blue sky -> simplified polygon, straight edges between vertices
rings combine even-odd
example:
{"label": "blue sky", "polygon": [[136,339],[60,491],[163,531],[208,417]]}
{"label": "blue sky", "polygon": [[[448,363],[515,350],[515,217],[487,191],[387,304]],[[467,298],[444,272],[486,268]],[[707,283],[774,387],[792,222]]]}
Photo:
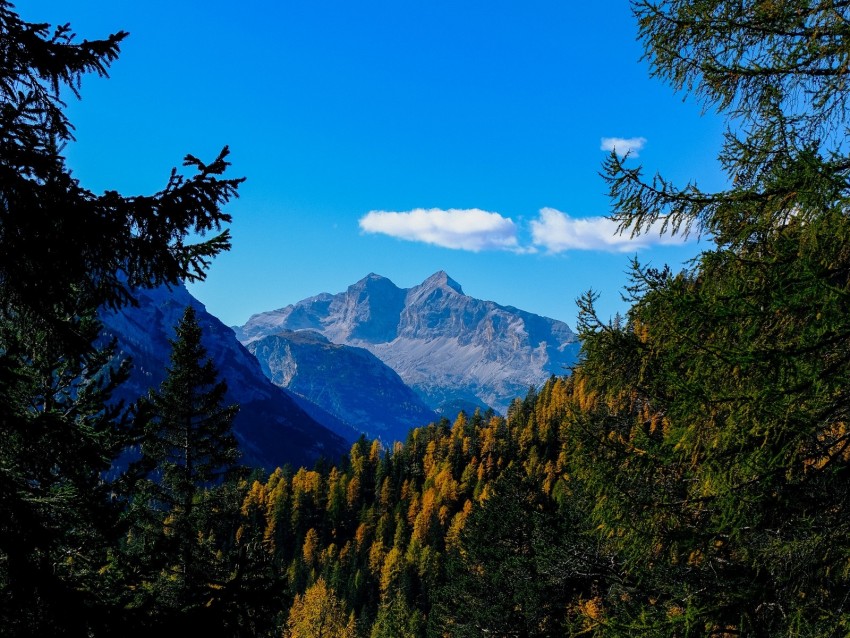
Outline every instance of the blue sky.
{"label": "blue sky", "polygon": [[620,298],[630,258],[677,267],[698,252],[700,245],[652,236],[633,242],[613,237],[605,219],[611,207],[599,172],[608,147],[633,148],[633,161],[680,183],[693,179],[708,189],[723,184],[715,159],[721,143],[722,121],[649,76],[627,2],[603,0],[592,3],[538,0],[344,2],[332,0],[218,2],[183,0],[163,2],[29,0],[18,4],[24,20],[71,24],[80,37],[95,38],[120,29],[131,32],[107,80],[88,78],[82,86],[83,101],[68,103],[78,140],[66,149],[69,165],[83,185],[97,192],[112,188],[128,195],[155,193],[187,152],[211,160],[224,144],[230,145],[233,176],[247,176],[240,198],[231,204],[233,249],[215,261],[206,281],[189,289],[227,324],[241,324],[254,312],[277,308],[321,292],[337,292],[373,271],[404,287],[415,285],[437,270],[446,270],[470,295],[575,323],[575,299],[590,287],[602,293],[598,308],[604,317],[627,308]]}

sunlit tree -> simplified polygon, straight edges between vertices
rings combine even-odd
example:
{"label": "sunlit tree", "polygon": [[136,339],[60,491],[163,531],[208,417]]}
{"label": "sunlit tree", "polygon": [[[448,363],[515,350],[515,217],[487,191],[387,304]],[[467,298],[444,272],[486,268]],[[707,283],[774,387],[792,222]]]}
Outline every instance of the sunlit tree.
{"label": "sunlit tree", "polygon": [[320,578],[301,595],[297,595],[290,611],[284,632],[284,638],[356,638],[354,616],[347,613],[342,603],[326,584],[324,579]]}

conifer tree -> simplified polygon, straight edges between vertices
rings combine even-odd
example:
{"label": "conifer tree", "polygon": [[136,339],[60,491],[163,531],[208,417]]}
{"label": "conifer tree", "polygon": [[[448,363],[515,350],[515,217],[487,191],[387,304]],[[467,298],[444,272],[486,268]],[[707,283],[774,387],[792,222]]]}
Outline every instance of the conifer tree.
{"label": "conifer tree", "polygon": [[[116,430],[124,421],[122,405],[110,401],[111,393],[126,376],[126,365],[114,370],[111,364],[112,350],[108,347],[78,358],[62,359],[62,351],[33,328],[38,345],[27,357],[5,356],[2,382],[5,396],[13,413],[6,412],[0,449],[0,488],[0,620],[3,635],[85,635],[90,631],[102,630],[110,615],[99,567],[106,562],[106,548],[112,543],[111,524],[117,514],[116,503],[111,498],[111,486],[101,478],[124,441]],[[90,317],[79,325],[93,340],[99,329],[99,323]],[[0,334],[11,329],[8,323],[1,323]]]}
{"label": "conifer tree", "polygon": [[150,477],[145,486],[146,495],[150,500],[144,504],[161,517],[164,532],[177,555],[172,556],[182,579],[191,584],[194,579],[204,577],[197,572],[204,566],[198,563],[198,534],[204,532],[205,517],[203,493],[236,474],[239,449],[231,428],[239,406],[223,406],[227,388],[201,342],[202,333],[193,308],[189,305],[176,328],[167,376],[157,392],[152,391],[139,407],[139,418],[144,423],[141,444],[142,457],[137,467]]}
{"label": "conifer tree", "polygon": [[474,636],[488,635],[547,636],[564,635],[566,611],[570,600],[591,591],[591,574],[598,560],[564,515],[556,514],[553,503],[546,499],[538,485],[525,478],[512,465],[494,482],[489,497],[473,509],[461,533],[461,546],[449,552],[429,620],[429,635]]}
{"label": "conifer tree", "polygon": [[[188,155],[184,164],[198,170],[190,179],[173,170],[163,190],[151,196],[124,196],[111,190],[99,196],[82,187],[66,166],[61,149],[74,138],[61,95],[79,97],[85,74],[105,76],[127,34],[119,31],[103,39],[77,41],[69,25],[52,28],[23,21],[9,1],[0,1],[0,305],[0,512],[0,623],[12,636],[26,623],[23,634],[86,634],[106,618],[104,591],[96,591],[98,579],[85,580],[84,574],[96,574],[106,561],[106,550],[115,525],[115,509],[107,507],[110,491],[103,483],[103,474],[122,446],[122,419],[107,403],[111,385],[107,352],[98,348],[97,310],[102,307],[117,308],[133,301],[132,289],[201,278],[210,259],[230,245],[227,231],[216,233],[231,218],[221,208],[236,192],[240,179],[224,179],[226,149],[210,165]],[[194,244],[185,240],[189,234],[202,235],[217,233]],[[61,611],[73,606],[73,623]]]}
{"label": "conifer tree", "polygon": [[343,603],[339,600],[333,590],[329,588],[323,578],[319,578],[316,583],[307,588],[303,595],[297,595],[289,614],[283,634],[285,638],[355,638],[356,634],[353,615],[347,615]]}
{"label": "conifer tree", "polygon": [[403,592],[398,592],[389,600],[380,605],[376,619],[371,629],[370,638],[416,638],[424,634],[425,623],[420,613],[416,609],[411,609],[406,600]]}
{"label": "conifer tree", "polygon": [[720,158],[730,186],[719,192],[706,192],[691,184],[679,188],[659,176],[647,181],[630,161],[611,154],[605,169],[614,202],[614,215],[625,231],[648,232],[658,227],[705,233],[715,242],[683,273],[634,266],[633,305],[625,323],[602,322],[596,317],[591,294],[580,302],[584,360],[575,373],[576,400],[571,413],[570,475],[595,493],[594,526],[622,562],[627,578],[613,590],[601,622],[607,635],[630,635],[640,630],[653,635],[836,635],[850,630],[846,607],[850,477],[848,418],[850,402],[850,223],[848,219],[850,156],[846,147],[848,25],[850,10],[844,2],[671,0],[633,2],[652,72],[727,116],[729,128]]}

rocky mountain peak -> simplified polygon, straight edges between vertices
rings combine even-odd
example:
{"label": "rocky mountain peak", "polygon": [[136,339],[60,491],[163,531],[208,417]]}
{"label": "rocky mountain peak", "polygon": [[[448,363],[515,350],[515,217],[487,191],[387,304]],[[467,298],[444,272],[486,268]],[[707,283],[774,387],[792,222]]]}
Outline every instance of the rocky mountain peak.
{"label": "rocky mountain peak", "polygon": [[404,304],[405,292],[388,279],[379,275],[372,273],[349,287],[344,295],[337,301],[338,319],[331,333],[335,340],[391,341],[395,338],[400,314]]}
{"label": "rocky mountain peak", "polygon": [[375,273],[369,273],[369,274],[357,282],[348,287],[348,292],[368,290],[380,290],[384,289],[393,290],[399,290],[397,286],[389,279]]}
{"label": "rocky mountain peak", "polygon": [[365,348],[390,367],[435,410],[459,404],[486,405],[503,412],[514,397],[524,396],[530,385],[541,385],[551,374],[563,374],[575,362],[579,346],[575,336],[565,323],[466,295],[461,286],[441,269],[418,285],[408,289],[401,289],[384,277],[372,273],[328,300],[308,299],[289,307],[291,311],[254,316],[239,332],[244,342],[278,332],[282,329],[299,330],[307,328],[320,332],[332,342]]}
{"label": "rocky mountain peak", "polygon": [[413,289],[430,290],[439,288],[453,291],[461,295],[465,294],[460,284],[454,280],[444,271],[440,270],[429,277],[421,284]]}

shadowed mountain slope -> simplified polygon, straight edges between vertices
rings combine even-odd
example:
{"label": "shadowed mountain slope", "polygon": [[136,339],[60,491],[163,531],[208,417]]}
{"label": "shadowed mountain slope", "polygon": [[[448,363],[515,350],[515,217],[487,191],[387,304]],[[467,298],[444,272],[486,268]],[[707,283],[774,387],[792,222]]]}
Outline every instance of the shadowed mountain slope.
{"label": "shadowed mountain slope", "polygon": [[309,400],[361,433],[388,443],[405,440],[409,429],[426,425],[437,418],[436,414],[404,383],[397,373],[364,348],[331,343],[327,338],[312,330],[285,331],[250,342],[247,349],[259,359],[262,370],[273,383]]}
{"label": "shadowed mountain slope", "polygon": [[150,388],[159,386],[165,376],[171,350],[169,341],[174,335],[174,329],[187,305],[193,305],[203,333],[203,343],[228,386],[227,401],[241,406],[233,427],[246,464],[271,469],[289,463],[296,465],[311,464],[321,456],[335,461],[348,450],[347,442],[317,423],[286,392],[272,384],[263,374],[257,361],[236,339],[233,331],[207,312],[204,306],[190,295],[183,285],[170,290],[166,287],[137,291],[138,306],[102,314],[105,336],[117,338],[119,355],[132,357],[133,367],[131,378],[122,388],[121,395],[132,402]]}

